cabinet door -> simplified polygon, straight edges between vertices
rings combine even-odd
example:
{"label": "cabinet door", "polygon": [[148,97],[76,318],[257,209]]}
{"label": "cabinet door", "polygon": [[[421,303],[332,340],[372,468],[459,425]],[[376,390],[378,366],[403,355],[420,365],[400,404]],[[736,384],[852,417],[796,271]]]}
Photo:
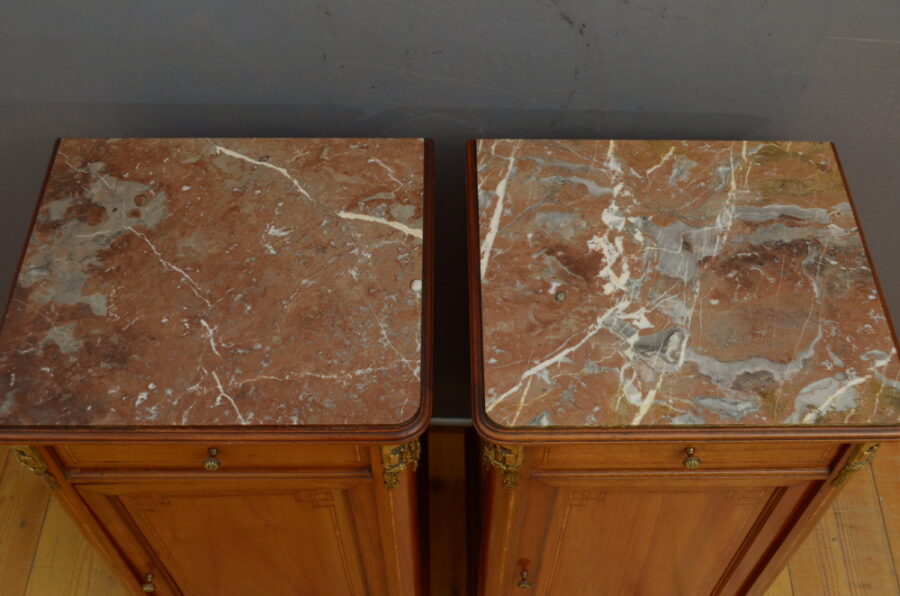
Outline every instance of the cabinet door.
{"label": "cabinet door", "polygon": [[130,560],[129,552],[149,551],[159,567],[148,571],[169,579],[185,595],[245,595],[250,594],[345,595],[385,593],[383,572],[379,574],[380,549],[371,481],[331,480],[253,479],[218,478],[206,480],[142,480],[78,485],[78,491]]}
{"label": "cabinet door", "polygon": [[515,501],[509,510],[510,531],[505,540],[498,534],[488,546],[487,555],[504,568],[491,570],[492,562],[487,560],[488,594],[522,594],[526,586],[534,594],[598,595],[700,595],[721,593],[727,580],[747,553],[769,550],[759,542],[770,542],[820,482],[808,477],[746,477],[724,474],[688,478],[650,473],[626,475],[554,474],[532,476],[522,486],[505,494],[498,488],[493,497]]}

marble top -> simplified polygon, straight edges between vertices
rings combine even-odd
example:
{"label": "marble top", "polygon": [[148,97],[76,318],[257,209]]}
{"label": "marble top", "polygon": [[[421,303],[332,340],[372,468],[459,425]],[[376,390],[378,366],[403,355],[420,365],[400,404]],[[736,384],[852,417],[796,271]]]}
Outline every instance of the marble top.
{"label": "marble top", "polygon": [[802,142],[479,140],[476,153],[483,339],[484,411],[491,422],[504,427],[621,427],[691,425],[897,425],[900,420],[900,361],[831,144]]}
{"label": "marble top", "polygon": [[423,400],[420,381],[423,274],[424,141],[420,139],[64,139],[57,149],[0,336],[0,426],[397,425],[414,418]]}

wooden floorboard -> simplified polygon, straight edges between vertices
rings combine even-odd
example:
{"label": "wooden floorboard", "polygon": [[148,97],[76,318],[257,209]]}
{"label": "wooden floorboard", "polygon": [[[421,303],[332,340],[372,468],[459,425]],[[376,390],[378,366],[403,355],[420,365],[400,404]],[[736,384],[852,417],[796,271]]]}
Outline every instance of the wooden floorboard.
{"label": "wooden floorboard", "polygon": [[[831,507],[791,559],[789,567],[793,596],[895,596],[900,594],[895,563],[888,540],[889,526],[882,514],[882,504],[888,502],[895,505],[900,496],[900,488],[896,484],[883,488],[880,495],[876,488],[876,477],[884,474],[879,470],[883,460],[894,461],[900,451],[900,444],[884,444],[871,468],[865,468],[854,475],[841,492]],[[897,530],[895,519],[893,530]]]}
{"label": "wooden floorboard", "polygon": [[790,569],[786,568],[776,579],[772,586],[766,591],[766,596],[793,596],[794,592],[792,587],[791,580]]}
{"label": "wooden floorboard", "polygon": [[[900,549],[900,443],[883,445],[872,467],[856,474],[768,591],[766,596],[900,596],[897,572]],[[59,505],[49,499],[49,492],[39,478],[23,469],[5,449],[0,454],[0,584],[3,596],[123,596],[127,594]],[[467,595],[465,577],[465,500],[463,460],[464,433],[434,431],[429,439],[432,590],[434,596]]]}
{"label": "wooden floorboard", "polygon": [[128,594],[110,572],[107,565],[82,536],[78,528],[58,502],[54,499],[49,505],[25,595],[36,596],[64,595],[69,596],[128,596]]}
{"label": "wooden floorboard", "polygon": [[50,500],[50,494],[44,483],[36,476],[28,471],[18,463],[9,449],[0,447],[0,512],[0,593],[12,596],[20,596],[26,593],[27,583],[32,570],[34,557],[41,537],[45,514]]}
{"label": "wooden floorboard", "polygon": [[876,488],[885,529],[891,553],[893,565],[895,572],[900,568],[900,443],[890,443],[883,445],[876,457],[875,464],[873,468]]}

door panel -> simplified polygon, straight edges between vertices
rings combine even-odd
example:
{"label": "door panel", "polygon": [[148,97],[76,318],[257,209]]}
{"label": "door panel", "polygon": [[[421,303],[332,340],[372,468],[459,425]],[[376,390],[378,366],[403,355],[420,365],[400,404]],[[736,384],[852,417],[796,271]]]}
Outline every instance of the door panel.
{"label": "door panel", "polygon": [[351,504],[371,490],[371,483],[349,483],[313,486],[303,481],[240,481],[217,479],[206,482],[172,481],[156,484],[143,482],[83,485],[78,489],[106,527],[125,535],[123,542],[137,540],[158,557],[159,562],[183,594],[191,596],[265,594],[351,595],[383,592],[383,577],[376,573],[367,575],[361,551],[363,547]]}
{"label": "door panel", "polygon": [[524,521],[516,548],[511,549],[506,594],[519,594],[520,571],[527,571],[534,593],[545,595],[634,595],[713,594],[738,554],[746,549],[764,526],[781,522],[770,518],[771,511],[793,510],[783,507],[785,498],[795,499],[806,491],[787,489],[790,485],[809,484],[809,480],[760,479],[670,480],[660,479],[651,487],[646,480],[568,480],[563,476],[530,479],[519,514]]}

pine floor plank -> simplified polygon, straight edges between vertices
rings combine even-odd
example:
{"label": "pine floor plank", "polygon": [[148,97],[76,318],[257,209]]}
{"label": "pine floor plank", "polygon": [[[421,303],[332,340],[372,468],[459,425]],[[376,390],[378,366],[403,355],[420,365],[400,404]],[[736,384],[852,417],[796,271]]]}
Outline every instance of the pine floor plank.
{"label": "pine floor plank", "polygon": [[891,551],[894,570],[900,569],[900,442],[883,444],[873,462],[873,469],[884,525]]}
{"label": "pine floor plank", "polygon": [[43,530],[25,595],[32,596],[64,595],[71,596],[127,596],[131,593],[126,591],[109,571],[107,565],[83,537],[75,524],[57,501],[53,499],[48,508]]}
{"label": "pine floor plank", "polygon": [[766,592],[766,596],[793,596],[794,594],[791,582],[790,569],[786,567]]}
{"label": "pine floor plank", "polygon": [[20,465],[9,448],[0,447],[0,584],[3,588],[2,593],[11,596],[22,596],[25,592],[27,583],[32,567],[32,562],[39,543],[44,518],[50,498],[50,494],[46,486],[38,477]]}
{"label": "pine floor plank", "polygon": [[792,558],[789,567],[793,583],[795,596],[844,596],[850,594],[847,570],[843,564],[843,555],[841,546],[838,540],[839,533],[833,510],[829,510],[823,517]]}
{"label": "pine floor plank", "polygon": [[789,565],[795,596],[897,596],[900,592],[881,513],[872,470],[866,467],[852,477],[829,510],[794,556]]}

